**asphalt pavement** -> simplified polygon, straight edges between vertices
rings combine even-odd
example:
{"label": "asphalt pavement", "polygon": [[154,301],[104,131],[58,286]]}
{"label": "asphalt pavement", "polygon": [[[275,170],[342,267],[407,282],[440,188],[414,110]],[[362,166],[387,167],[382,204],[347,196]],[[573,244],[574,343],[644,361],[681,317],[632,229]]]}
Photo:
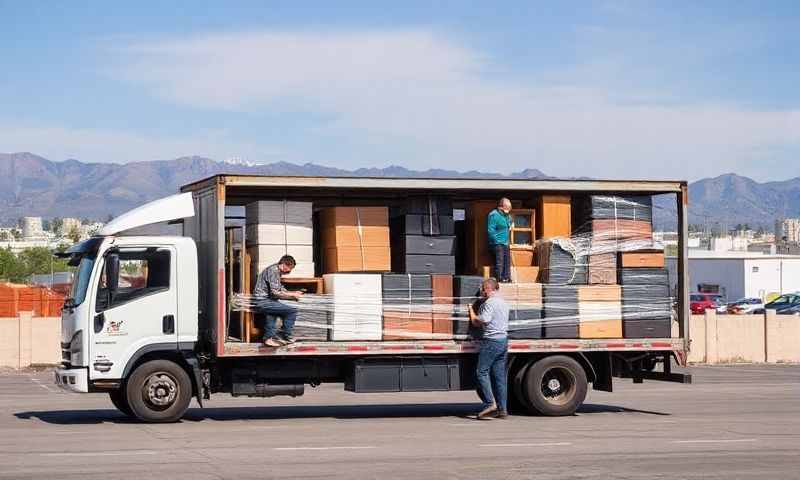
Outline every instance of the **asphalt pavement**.
{"label": "asphalt pavement", "polygon": [[800,365],[745,365],[690,368],[695,383],[688,385],[654,382],[635,385],[628,380],[617,380],[614,393],[591,392],[576,416],[556,418],[517,416],[504,420],[476,421],[465,417],[479,407],[474,393],[355,394],[343,391],[341,385],[324,385],[299,398],[250,399],[216,395],[203,410],[194,406],[180,424],[150,425],[130,421],[117,412],[104,394],[83,395],[63,393],[52,384],[49,371],[0,373],[0,479],[169,479],[358,478],[581,479],[585,478],[800,479]]}

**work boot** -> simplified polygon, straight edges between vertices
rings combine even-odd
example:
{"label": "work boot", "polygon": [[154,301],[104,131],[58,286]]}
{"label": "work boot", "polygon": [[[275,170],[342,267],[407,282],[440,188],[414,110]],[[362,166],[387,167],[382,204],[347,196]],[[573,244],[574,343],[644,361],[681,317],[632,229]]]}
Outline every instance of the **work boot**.
{"label": "work boot", "polygon": [[500,419],[507,419],[508,417],[509,416],[507,411],[505,410],[498,410],[495,416],[495,418]]}
{"label": "work boot", "polygon": [[278,341],[282,343],[282,345],[288,345],[292,344],[296,342],[295,338],[291,335],[283,335],[277,338]]}
{"label": "work boot", "polygon": [[497,407],[495,403],[493,403],[486,407],[478,413],[476,418],[480,420],[490,419],[495,415],[497,411]]}
{"label": "work boot", "polygon": [[265,346],[275,348],[280,347],[284,345],[280,340],[275,337],[273,337],[263,341]]}

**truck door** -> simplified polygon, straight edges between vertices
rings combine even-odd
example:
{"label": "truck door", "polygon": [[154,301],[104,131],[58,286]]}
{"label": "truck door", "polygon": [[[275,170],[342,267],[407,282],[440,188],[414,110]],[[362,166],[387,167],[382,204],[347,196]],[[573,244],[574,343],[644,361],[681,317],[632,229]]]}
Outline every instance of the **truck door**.
{"label": "truck door", "polygon": [[91,379],[120,379],[127,363],[137,351],[143,348],[154,349],[177,348],[177,269],[174,249],[169,247],[129,248],[120,247],[109,251],[103,256],[103,262],[96,279],[97,291],[94,301],[93,318],[89,326],[90,336],[90,359],[89,366]]}

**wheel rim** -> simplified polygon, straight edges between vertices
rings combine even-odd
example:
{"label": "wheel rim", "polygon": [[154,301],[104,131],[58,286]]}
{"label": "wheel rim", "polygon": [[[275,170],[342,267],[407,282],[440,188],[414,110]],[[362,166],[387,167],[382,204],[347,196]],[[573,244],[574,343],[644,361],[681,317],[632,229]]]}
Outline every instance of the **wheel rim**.
{"label": "wheel rim", "polygon": [[179,384],[175,377],[166,372],[155,372],[148,377],[144,383],[142,389],[142,397],[145,403],[151,408],[155,410],[165,410],[175,403],[179,393]]}
{"label": "wheel rim", "polygon": [[575,393],[577,384],[575,376],[569,369],[561,367],[554,367],[547,370],[542,378],[541,387],[541,391],[543,398],[550,403],[556,405],[564,405],[570,402]]}

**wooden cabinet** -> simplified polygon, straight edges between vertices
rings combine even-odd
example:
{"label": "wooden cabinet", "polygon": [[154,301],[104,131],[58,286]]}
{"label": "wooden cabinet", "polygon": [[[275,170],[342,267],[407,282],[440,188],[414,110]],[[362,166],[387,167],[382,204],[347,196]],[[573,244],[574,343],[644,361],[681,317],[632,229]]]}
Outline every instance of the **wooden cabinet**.
{"label": "wooden cabinet", "polygon": [[538,206],[536,210],[537,218],[537,239],[546,239],[556,237],[571,237],[571,195],[547,194],[543,194],[540,198]]}
{"label": "wooden cabinet", "polygon": [[467,236],[466,241],[467,263],[467,272],[481,274],[484,266],[489,266],[493,263],[489,251],[488,243],[487,218],[489,214],[497,205],[496,200],[481,200],[470,203],[466,211],[466,224]]}

